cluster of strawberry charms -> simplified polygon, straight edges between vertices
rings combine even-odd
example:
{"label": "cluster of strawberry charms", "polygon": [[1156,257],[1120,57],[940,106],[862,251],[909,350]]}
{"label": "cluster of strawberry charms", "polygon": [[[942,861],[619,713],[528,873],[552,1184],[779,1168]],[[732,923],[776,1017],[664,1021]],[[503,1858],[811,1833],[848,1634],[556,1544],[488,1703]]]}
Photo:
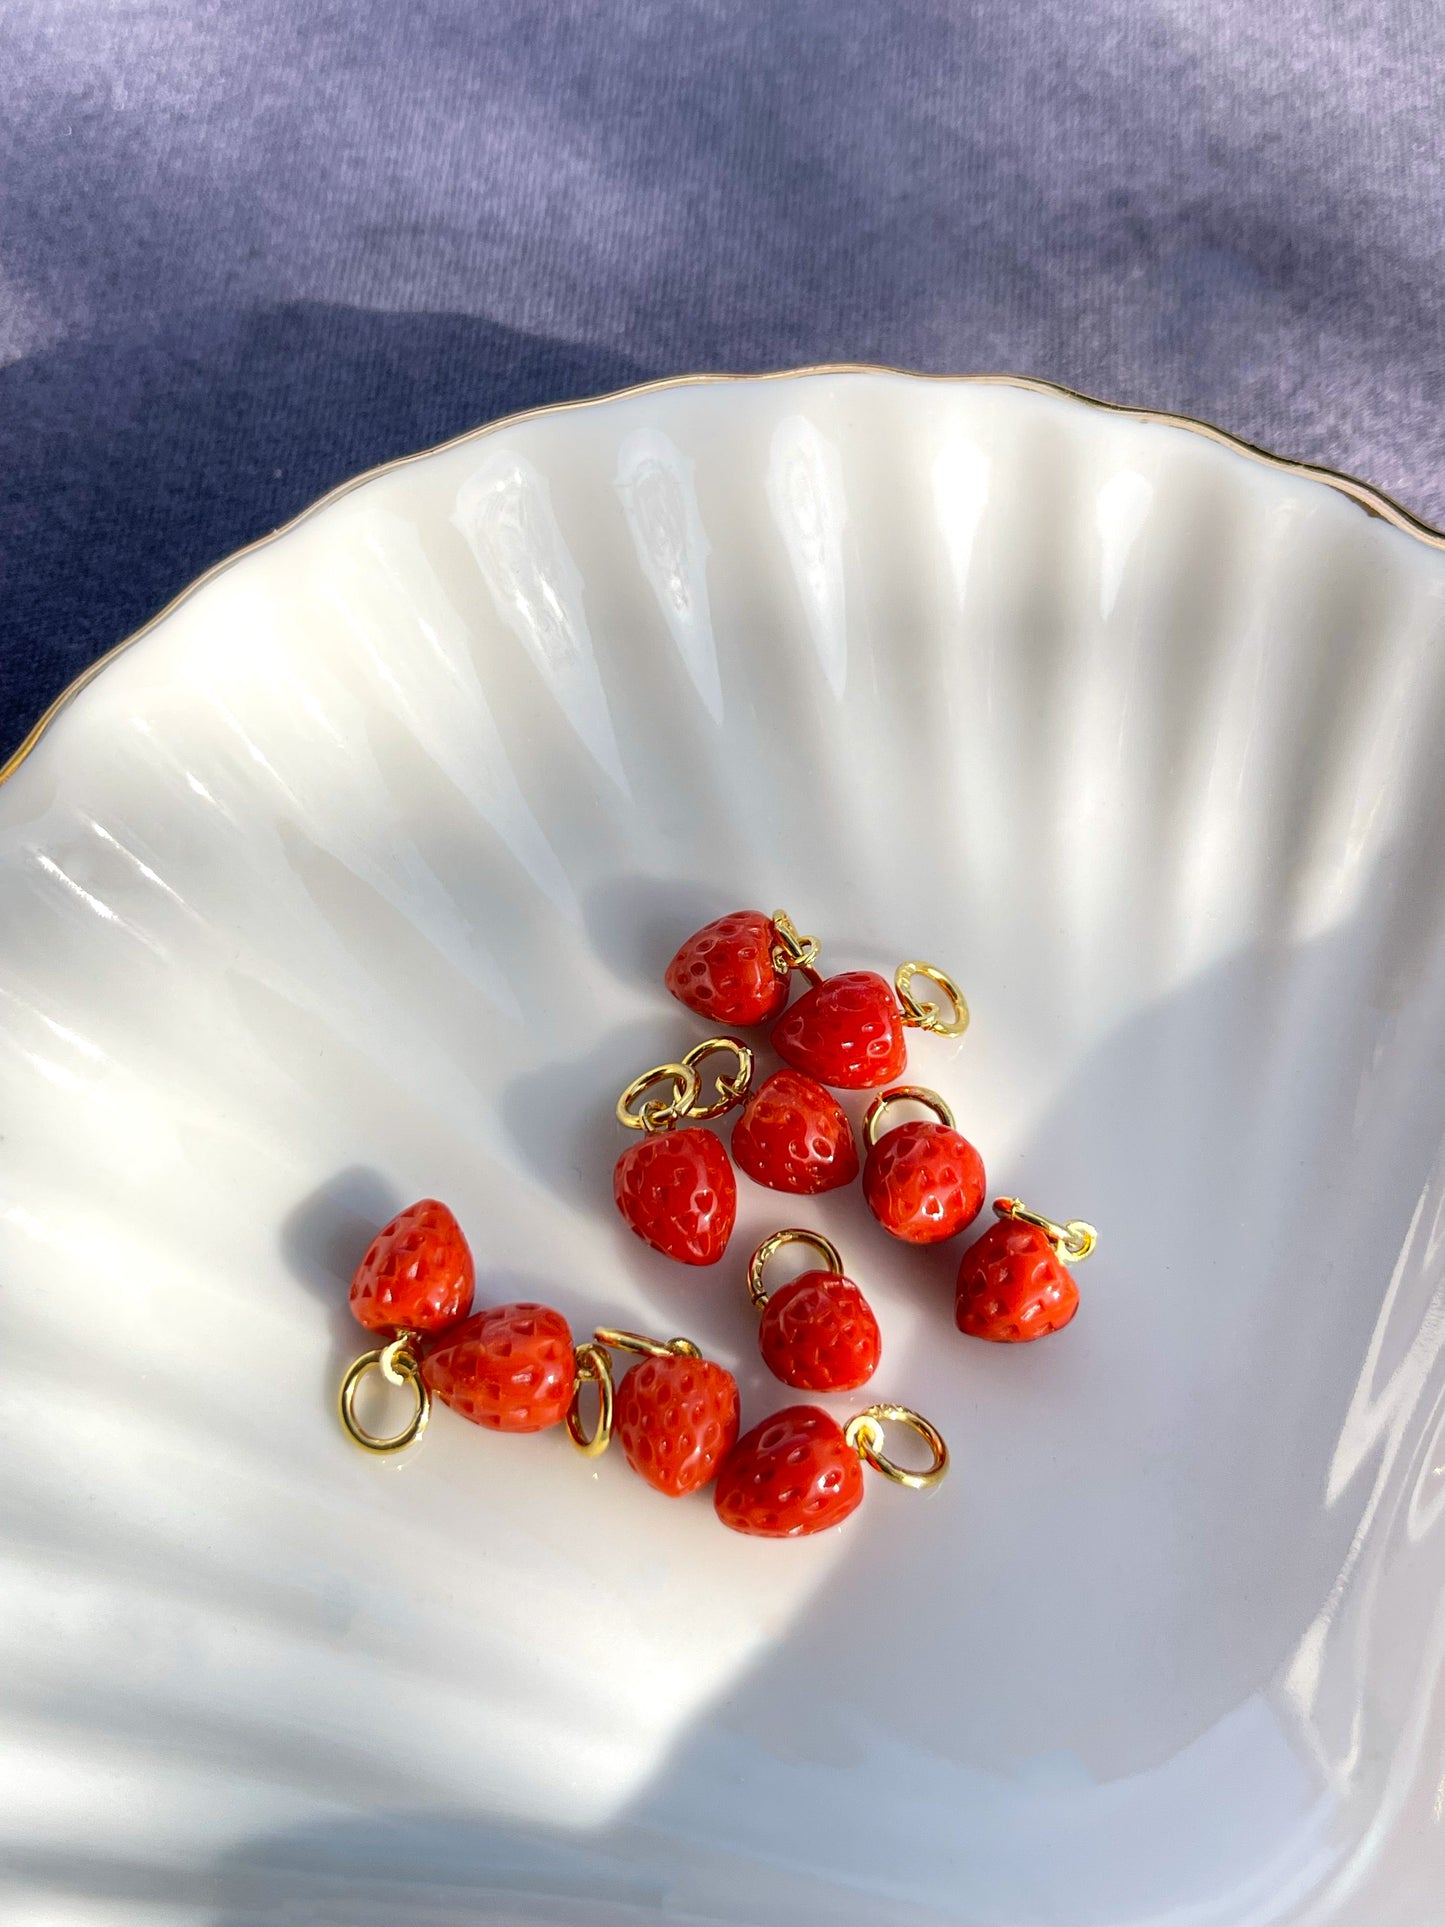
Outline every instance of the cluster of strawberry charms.
{"label": "cluster of strawberry charms", "polygon": [[[801,936],[785,913],[735,912],[710,924],[683,943],[665,972],[667,988],[692,1011],[725,1029],[633,1079],[616,1103],[618,1121],[637,1136],[615,1162],[614,1201],[632,1232],[666,1257],[691,1266],[715,1266],[726,1254],[737,1214],[736,1165],[750,1180],[775,1192],[811,1197],[860,1182],[869,1211],[886,1232],[906,1245],[933,1246],[957,1237],[978,1219],[987,1194],[984,1163],[938,1092],[905,1083],[908,1027],[961,1036],[970,1016],[958,985],[934,965],[910,960],[889,980],[869,970],[820,975],[817,939]],[[559,1311],[528,1301],[473,1312],[474,1265],[463,1233],[446,1206],[427,1200],[400,1214],[375,1237],[351,1284],[352,1312],[383,1344],[354,1361],[341,1385],[341,1421],[352,1439],[374,1453],[402,1450],[422,1434],[433,1397],[486,1429],[528,1433],[564,1423],[578,1449],[596,1455],[615,1437],[632,1469],[661,1493],[680,1498],[712,1482],[717,1516],[733,1530],[765,1537],[799,1537],[836,1525],[861,1503],[865,1463],[906,1487],[931,1487],[947,1471],[948,1451],[935,1426],[904,1405],[875,1403],[842,1425],[817,1404],[788,1405],[740,1436],[736,1380],[687,1338],[655,1339],[605,1326],[579,1344]],[[780,1382],[802,1393],[846,1393],[871,1381],[883,1355],[879,1322],[834,1245],[815,1231],[792,1226],[763,1239],[745,1267],[763,1362]],[[995,1222],[963,1252],[954,1286],[955,1323],[965,1335],[997,1342],[1024,1343],[1058,1331],[1075,1316],[1079,1295],[1069,1268],[1095,1249],[1096,1232],[1080,1219],[1059,1224],[1004,1196],[994,1201]],[[365,1430],[355,1412],[358,1387],[372,1369],[414,1396],[411,1423],[384,1439]],[[733,1031],[766,1024],[781,1065],[754,1089],[755,1051]],[[806,1247],[819,1263],[770,1291],[766,1277],[773,1257],[792,1244]],[[922,1470],[903,1467],[884,1450],[890,1424],[911,1429],[929,1454]],[[864,1154],[836,1091],[876,1091],[860,1122]],[[734,1110],[730,1156],[709,1123]],[[636,1357],[618,1381],[611,1361],[616,1352]],[[941,994],[943,1005],[915,995],[921,981]],[[592,1420],[582,1413],[585,1388],[596,1389]],[[810,987],[790,1003],[795,975]]]}
{"label": "cluster of strawberry charms", "polygon": [[[684,1338],[657,1340],[624,1330],[598,1327],[592,1339],[577,1343],[563,1313],[534,1301],[472,1309],[476,1270],[466,1238],[447,1205],[425,1199],[403,1210],[376,1234],[353,1276],[349,1303],[356,1318],[381,1344],[353,1361],[341,1383],[339,1406],[342,1425],[354,1442],[371,1453],[390,1454],[415,1444],[427,1427],[433,1397],[485,1430],[534,1434],[563,1424],[579,1451],[594,1457],[616,1439],[629,1466],[659,1493],[680,1499],[714,1482],[716,1511],[723,1523],[740,1532],[769,1537],[798,1537],[837,1525],[861,1503],[865,1462],[899,1483],[921,1487],[936,1482],[947,1467],[947,1448],[931,1425],[899,1407],[874,1406],[842,1425],[817,1407],[790,1407],[739,1437],[739,1393],[733,1375]],[[356,1411],[360,1387],[373,1370],[413,1395],[412,1418],[399,1432],[380,1437],[366,1428]],[[912,1426],[930,1448],[931,1464],[920,1473],[898,1465],[884,1453],[884,1426],[892,1420]],[[611,1361],[615,1351],[636,1356],[618,1382]],[[596,1387],[596,1409],[589,1421],[583,1410],[584,1388]]]}
{"label": "cluster of strawberry charms", "polygon": [[[987,1195],[984,1162],[937,1091],[897,1082],[907,1072],[907,1028],[959,1037],[969,1025],[968,1005],[952,978],[932,964],[912,960],[899,966],[892,983],[871,970],[819,975],[817,939],[800,936],[787,914],[744,911],[721,917],[686,940],[667,967],[664,980],[673,995],[704,1019],[739,1029],[770,1023],[770,1044],[784,1064],[754,1089],[755,1052],[732,1034],[709,1037],[672,1062],[642,1073],[618,1099],[618,1120],[643,1135],[616,1160],[614,1187],[618,1209],[636,1234],[667,1256],[692,1265],[717,1264],[727,1249],[736,1216],[737,1184],[724,1146],[703,1123],[739,1106],[731,1134],[732,1161],[751,1180],[777,1192],[816,1196],[861,1181],[867,1206],[886,1233],[909,1245],[931,1246],[956,1238],[977,1220]],[[964,1253],[954,1281],[955,1322],[965,1335],[1000,1342],[1028,1342],[1062,1329],[1078,1310],[1078,1290],[1068,1266],[1090,1255],[1097,1235],[1080,1219],[1058,1224],[1010,1198],[998,1198],[995,1222]],[[846,1319],[870,1368],[847,1384],[864,1383],[878,1359],[876,1325],[862,1295],[843,1278],[835,1250],[809,1233],[789,1230],[764,1243],[749,1269],[750,1286],[759,1305],[761,1266],[780,1242],[804,1240],[822,1253],[831,1270],[807,1274],[806,1303],[820,1325]],[[837,1091],[877,1090],[862,1119],[863,1156]],[[802,1385],[775,1363],[778,1324],[764,1315],[763,1356],[785,1382]],[[713,1078],[714,1097],[702,1094],[702,1068],[721,1053],[732,1069]],[[915,996],[921,980],[942,994],[945,1006]],[[804,1301],[791,1301],[790,1331],[801,1329]],[[806,993],[789,1003],[794,975],[807,979]],[[928,1115],[896,1121],[905,1106]]]}

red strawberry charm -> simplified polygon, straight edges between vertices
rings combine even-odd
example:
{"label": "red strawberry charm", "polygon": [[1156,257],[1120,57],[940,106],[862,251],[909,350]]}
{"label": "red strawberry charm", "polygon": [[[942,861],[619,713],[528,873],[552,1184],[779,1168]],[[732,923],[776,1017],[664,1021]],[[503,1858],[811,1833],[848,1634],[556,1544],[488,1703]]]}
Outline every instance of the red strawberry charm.
{"label": "red strawberry charm", "polygon": [[[850,1089],[877,1088],[903,1075],[907,1060],[905,1025],[949,1036],[961,1036],[969,1024],[969,1007],[955,982],[934,964],[911,960],[898,967],[892,988],[877,972],[850,971],[822,980],[779,1018],[770,1036],[774,1047],[787,1063],[830,1087]],[[935,1003],[915,997],[912,984],[921,976],[944,992],[952,1008],[948,1015]]]}
{"label": "red strawberry charm", "polygon": [[736,1214],[736,1180],[719,1139],[705,1129],[691,1128],[650,1135],[621,1153],[614,1169],[614,1193],[619,1212],[635,1234],[659,1252],[681,1263],[704,1267],[719,1262],[727,1247]]}
{"label": "red strawberry charm", "polygon": [[816,973],[810,968],[819,948],[814,938],[800,938],[790,919],[780,910],[771,919],[755,911],[735,911],[713,921],[684,941],[665,971],[665,986],[679,1001],[708,1020],[731,1026],[750,1026],[771,1021],[787,1003],[792,969],[803,969],[816,982]]}
{"label": "red strawberry charm", "polygon": [[762,1186],[798,1195],[814,1195],[847,1186],[859,1173],[859,1159],[852,1126],[837,1100],[815,1079],[799,1071],[786,1068],[771,1075],[749,1099],[732,1130],[732,1156],[740,1169]]}
{"label": "red strawberry charm", "polygon": [[789,1281],[769,1297],[759,1331],[760,1354],[775,1377],[795,1389],[816,1392],[848,1391],[860,1387],[874,1374],[881,1356],[881,1337],[876,1318],[862,1292],[846,1276],[814,1270]]}
{"label": "red strawberry charm", "polygon": [[[682,1117],[713,1117],[745,1096],[752,1063],[751,1052],[736,1040],[719,1037],[693,1047],[680,1063],[657,1066],[631,1082],[617,1102],[618,1121],[643,1133],[642,1140],[620,1153],[614,1168],[614,1196],[619,1212],[636,1235],[664,1255],[686,1264],[705,1266],[719,1262],[728,1244],[736,1214],[736,1181],[724,1148],[711,1132],[697,1127],[677,1128]],[[740,1065],[735,1080],[718,1080],[719,1100],[703,1106],[696,1063],[717,1050],[733,1051]],[[634,1110],[633,1106],[658,1083],[671,1084],[671,1096],[647,1098]]]}
{"label": "red strawberry charm", "polygon": [[474,1286],[473,1256],[455,1216],[445,1204],[429,1198],[405,1208],[376,1234],[356,1269],[350,1288],[350,1307],[357,1320],[370,1331],[385,1333],[440,1331],[463,1317],[470,1308]]}
{"label": "red strawberry charm", "polygon": [[834,1418],[818,1406],[798,1405],[782,1409],[741,1437],[725,1460],[716,1480],[715,1506],[721,1522],[737,1532],[764,1537],[787,1538],[805,1536],[838,1525],[861,1504],[864,1488],[861,1460]]}
{"label": "red strawberry charm", "polygon": [[[871,1378],[881,1358],[881,1336],[875,1315],[861,1290],[843,1274],[842,1256],[826,1238],[806,1230],[788,1229],[774,1234],[757,1247],[748,1265],[747,1282],[750,1295],[763,1314],[759,1330],[759,1347],[765,1363],[774,1376],[795,1389],[822,1392],[854,1390]],[[796,1242],[810,1247],[822,1257],[825,1268],[807,1271],[768,1293],[763,1282],[766,1265],[779,1250]]]}
{"label": "red strawberry charm", "polygon": [[957,1278],[955,1305],[956,1326],[967,1335],[999,1343],[1029,1342],[1062,1329],[1075,1316],[1079,1301],[1078,1288],[1063,1259],[1080,1262],[1094,1250],[1098,1237],[1092,1226],[1078,1219],[1060,1225],[1027,1210],[1015,1199],[998,1199],[994,1207],[1000,1218],[963,1255]]}
{"label": "red strawberry charm", "polygon": [[427,1389],[462,1416],[487,1429],[513,1433],[533,1433],[556,1425],[567,1417],[576,1391],[577,1369],[572,1335],[567,1322],[559,1312],[537,1303],[522,1302],[492,1307],[473,1315],[435,1341],[422,1360],[422,1375]]}
{"label": "red strawberry charm", "polygon": [[907,1056],[900,1003],[886,980],[874,972],[856,971],[829,977],[808,992],[781,1015],[770,1036],[774,1048],[789,1065],[830,1087],[852,1089],[870,1088],[891,1082],[903,1074]]}
{"label": "red strawberry charm", "polygon": [[737,1440],[740,1401],[735,1380],[723,1367],[702,1357],[690,1339],[657,1341],[626,1331],[599,1329],[594,1336],[599,1345],[643,1354],[617,1385],[612,1429],[631,1468],[656,1489],[669,1497],[687,1496],[712,1480],[719,1464]]}
{"label": "red strawberry charm", "polygon": [[[977,1217],[984,1200],[986,1184],[983,1162],[973,1145],[955,1129],[952,1110],[936,1092],[903,1085],[882,1093],[869,1108],[864,1121],[864,1136],[869,1147],[863,1175],[865,1200],[883,1228],[902,1241],[917,1244],[940,1243],[964,1229]],[[917,1103],[935,1112],[935,1119],[909,1122],[884,1131],[882,1121],[889,1107],[904,1102]]]}
{"label": "red strawberry charm", "polygon": [[[721,1522],[738,1533],[771,1538],[797,1538],[830,1529],[856,1510],[864,1495],[863,1464],[867,1462],[895,1482],[920,1488],[934,1485],[947,1473],[948,1449],[933,1425],[905,1407],[874,1405],[842,1426],[819,1406],[795,1405],[777,1412],[740,1438],[718,1471],[714,1503]],[[883,1453],[883,1424],[888,1421],[902,1422],[917,1433],[929,1447],[930,1463],[919,1472],[900,1466]]]}

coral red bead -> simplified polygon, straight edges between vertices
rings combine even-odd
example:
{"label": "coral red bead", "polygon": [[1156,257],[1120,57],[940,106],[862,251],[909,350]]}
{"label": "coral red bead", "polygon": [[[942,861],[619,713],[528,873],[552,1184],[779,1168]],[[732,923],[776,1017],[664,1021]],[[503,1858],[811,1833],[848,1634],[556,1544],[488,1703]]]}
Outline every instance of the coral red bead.
{"label": "coral red bead", "polygon": [[537,1303],[521,1302],[483,1309],[446,1333],[429,1348],[422,1362],[423,1379],[433,1394],[464,1417],[485,1428],[512,1433],[532,1433],[551,1427],[565,1418],[575,1390],[576,1370],[572,1335],[566,1320],[557,1311]]}
{"label": "coral red bead", "polygon": [[789,972],[779,972],[772,961],[778,933],[772,921],[758,912],[740,911],[716,919],[687,939],[666,968],[665,986],[682,1003],[704,1017],[730,1027],[755,1025],[769,1021],[783,1009],[789,996]]}
{"label": "coral red bead", "polygon": [[390,1334],[400,1331],[432,1332],[444,1329],[468,1313],[473,1296],[474,1266],[469,1246],[453,1213],[441,1201],[426,1199],[407,1207],[376,1234],[357,1268],[350,1287],[350,1310],[368,1330]]}
{"label": "coral red bead", "polygon": [[737,1166],[757,1182],[774,1190],[810,1196],[849,1185],[859,1172],[858,1152],[851,1124],[834,1096],[813,1078],[797,1070],[785,1069],[772,1074],[750,1098],[732,1130],[731,1147]]}
{"label": "coral red bead", "polygon": [[1073,1278],[1042,1230],[1016,1221],[1000,1221],[989,1228],[964,1254],[957,1277],[955,1312],[957,1327],[967,1335],[997,1342],[1026,1342],[1054,1333],[1070,1322],[1078,1309],[1079,1293]]}
{"label": "coral red bead", "polygon": [[860,1288],[838,1273],[816,1270],[802,1274],[777,1289],[766,1301],[759,1330],[760,1351],[771,1373],[793,1388],[816,1392],[845,1391],[861,1386],[874,1374],[881,1356],[881,1335],[875,1315]]}
{"label": "coral red bead", "polygon": [[665,1255],[684,1263],[701,1266],[715,1264],[725,1252],[736,1214],[736,1181],[724,1148],[712,1133],[702,1128],[682,1128],[645,1136],[620,1154],[614,1170],[614,1194],[619,1211],[636,1235]]}
{"label": "coral red bead", "polygon": [[740,1438],[719,1469],[714,1503],[721,1523],[741,1533],[774,1538],[800,1537],[828,1529],[849,1516],[862,1501],[864,1485],[861,1462],[835,1419],[817,1406],[799,1405],[780,1410]]}
{"label": "coral red bead", "polygon": [[772,1045],[788,1064],[829,1086],[851,1089],[871,1088],[894,1082],[906,1070],[906,1047],[901,1008],[892,987],[876,972],[847,972],[825,979],[785,1011],[771,1031]]}
{"label": "coral red bead", "polygon": [[739,1419],[739,1394],[732,1375],[715,1362],[690,1356],[646,1357],[627,1372],[616,1391],[613,1432],[630,1466],[653,1487],[671,1497],[685,1496],[709,1482],[737,1439]]}
{"label": "coral red bead", "polygon": [[957,1131],[934,1121],[907,1122],[885,1133],[869,1151],[863,1173],[863,1191],[869,1207],[882,1226],[896,1238],[915,1244],[935,1243],[954,1236],[974,1221],[983,1205],[986,1187],[984,1165],[974,1146]]}

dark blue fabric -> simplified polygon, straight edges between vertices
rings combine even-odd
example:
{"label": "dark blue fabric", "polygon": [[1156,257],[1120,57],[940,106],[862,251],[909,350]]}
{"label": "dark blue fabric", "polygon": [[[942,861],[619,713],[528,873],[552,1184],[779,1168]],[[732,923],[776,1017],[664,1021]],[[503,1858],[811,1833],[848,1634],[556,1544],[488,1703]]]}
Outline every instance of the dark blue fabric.
{"label": "dark blue fabric", "polygon": [[6,0],[0,37],[0,755],[66,682],[212,561],[286,518],[345,475],[516,408],[672,372],[862,358],[935,369],[1022,369],[1116,398],[1201,414],[1269,446],[1360,472],[1433,520],[1443,516],[1441,332],[1445,14],[1416,0],[1321,4],[1305,0],[956,0],[947,6],[859,0],[621,0],[611,5],[421,0]]}

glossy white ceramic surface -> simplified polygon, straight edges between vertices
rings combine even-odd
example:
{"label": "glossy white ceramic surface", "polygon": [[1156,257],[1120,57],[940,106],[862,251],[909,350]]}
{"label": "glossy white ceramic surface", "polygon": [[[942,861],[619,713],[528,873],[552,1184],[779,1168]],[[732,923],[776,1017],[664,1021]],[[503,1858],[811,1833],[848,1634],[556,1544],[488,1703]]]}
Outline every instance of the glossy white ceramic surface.
{"label": "glossy white ceramic surface", "polygon": [[[503,426],[372,479],[213,578],[101,673],[0,790],[0,1387],[3,1391],[0,1862],[15,1927],[109,1923],[661,1923],[785,1927],[1428,1927],[1445,1917],[1445,897],[1445,555],[1335,490],[1188,432],[1020,388],[840,373],[651,391]],[[834,1236],[884,1323],[878,1395],[915,1403],[947,1432],[956,1470],[932,1496],[871,1482],[864,1509],[840,1532],[797,1546],[744,1541],[555,1436],[503,1440],[440,1412],[416,1455],[372,1463],[343,1444],[331,1399],[357,1339],[345,1279],[379,1221],[424,1193],[450,1200],[475,1243],[482,1299],[540,1294],[573,1318],[688,1332],[738,1370],[749,1412],[787,1401],[759,1365],[741,1265],[756,1236],[796,1219]],[[1001,1189],[1101,1227],[1075,1326],[1036,1348],[986,1348],[951,1329],[951,1258],[890,1245],[852,1194],[803,1205],[743,1184],[735,1247],[715,1273],[684,1272],[634,1242],[611,1209],[612,1099],[627,1077],[702,1033],[659,985],[672,946],[712,913],[782,903],[842,967],[932,956],[966,983],[975,1023],[961,1043],[914,1037],[910,1074],[947,1094]]]}

